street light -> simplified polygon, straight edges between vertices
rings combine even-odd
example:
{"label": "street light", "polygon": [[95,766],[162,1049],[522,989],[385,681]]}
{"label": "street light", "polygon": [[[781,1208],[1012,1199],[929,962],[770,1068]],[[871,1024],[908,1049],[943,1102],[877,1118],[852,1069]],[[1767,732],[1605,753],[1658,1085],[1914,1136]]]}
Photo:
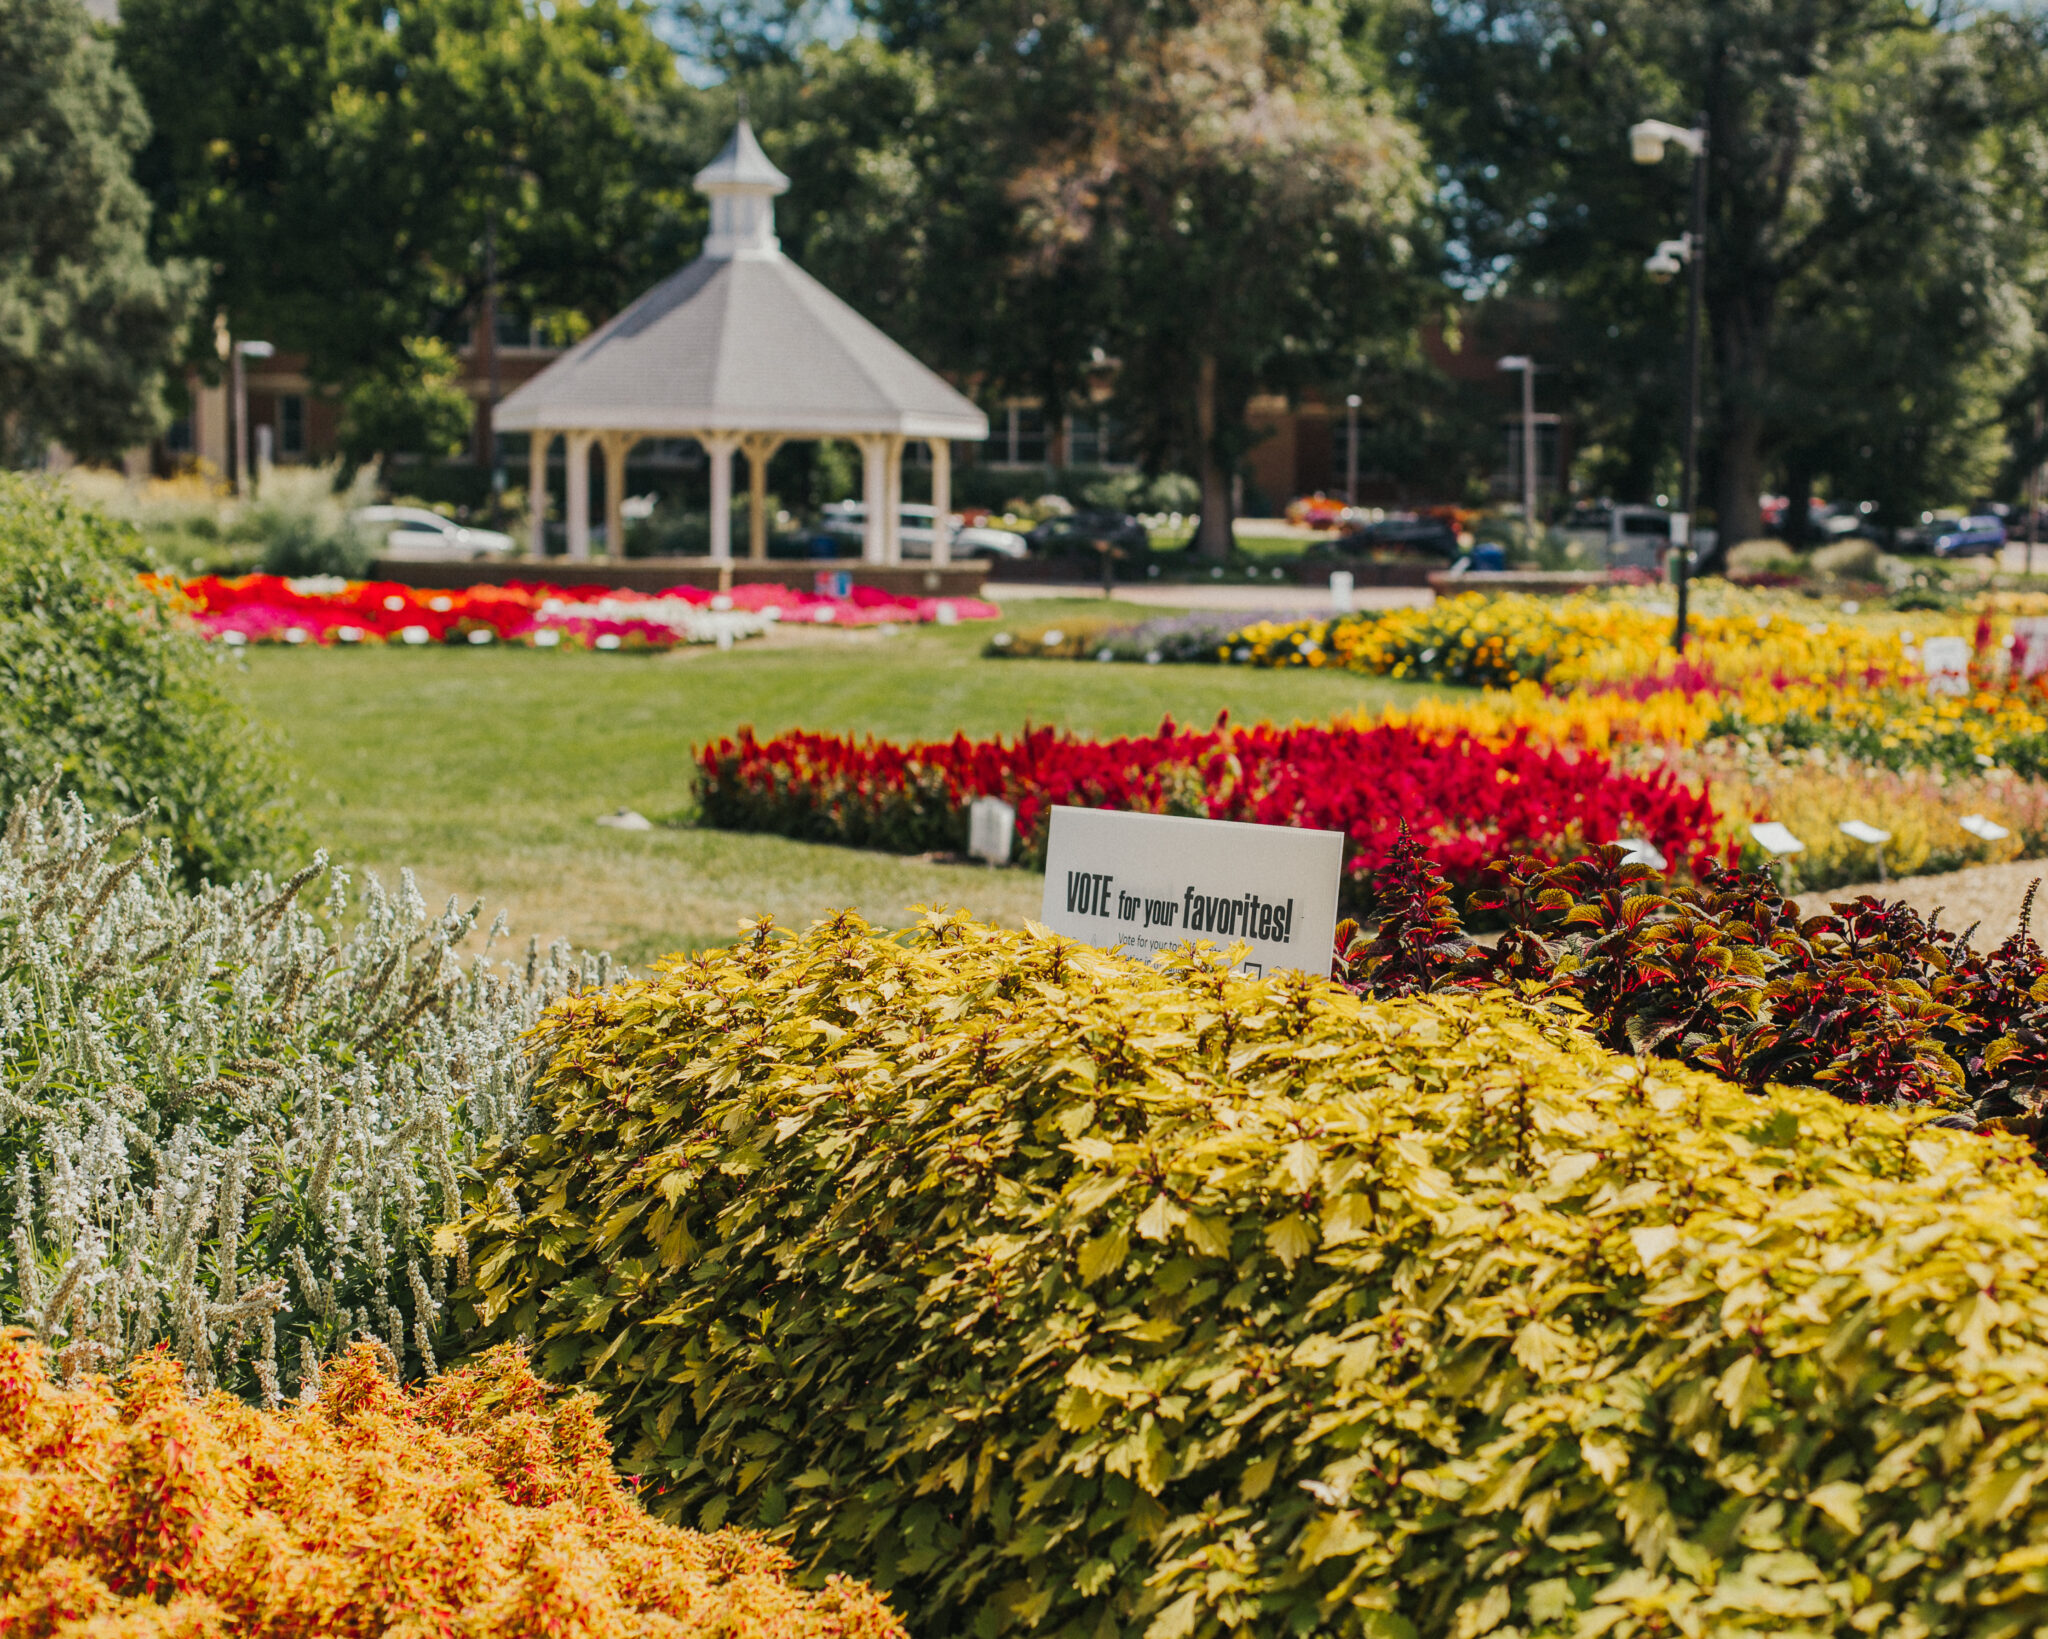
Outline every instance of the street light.
{"label": "street light", "polygon": [[1357,414],[1362,401],[1359,394],[1351,394],[1346,397],[1347,415],[1347,473],[1346,496],[1347,507],[1355,507],[1357,502],[1358,440]]}
{"label": "street light", "polygon": [[1633,160],[1639,164],[1652,165],[1662,162],[1667,144],[1677,144],[1697,159],[1704,154],[1706,145],[1706,121],[1702,115],[1699,124],[1692,129],[1657,120],[1645,120],[1632,126],[1629,133]]}
{"label": "street light", "polygon": [[1707,117],[1702,113],[1690,129],[1657,120],[1642,121],[1629,128],[1631,154],[1637,164],[1653,165],[1662,162],[1668,145],[1676,145],[1691,156],[1693,167],[1690,229],[1681,239],[1662,241],[1645,264],[1645,271],[1661,284],[1676,276],[1682,266],[1689,272],[1684,368],[1681,503],[1671,522],[1671,549],[1674,554],[1676,608],[1673,647],[1683,654],[1686,637],[1691,556],[1692,518],[1695,510],[1699,416],[1701,320],[1704,282],[1708,129]]}
{"label": "street light", "polygon": [[1691,241],[1689,234],[1677,240],[1662,241],[1652,255],[1644,263],[1645,272],[1657,283],[1667,283],[1683,270],[1691,255]]}
{"label": "street light", "polygon": [[238,495],[246,496],[254,492],[250,474],[250,437],[245,358],[268,359],[275,354],[274,345],[268,341],[247,340],[235,342],[232,351],[232,386],[236,427],[235,460],[235,487]]}
{"label": "street light", "polygon": [[1497,370],[1522,372],[1522,454],[1523,504],[1526,536],[1530,549],[1534,547],[1538,500],[1537,473],[1537,440],[1534,403],[1534,377],[1538,368],[1531,356],[1511,355],[1497,360]]}

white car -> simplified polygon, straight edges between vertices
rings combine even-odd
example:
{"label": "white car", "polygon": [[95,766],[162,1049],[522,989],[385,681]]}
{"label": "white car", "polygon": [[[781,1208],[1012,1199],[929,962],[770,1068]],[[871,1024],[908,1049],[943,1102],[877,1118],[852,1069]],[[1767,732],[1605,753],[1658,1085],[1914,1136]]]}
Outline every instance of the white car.
{"label": "white car", "polygon": [[[956,560],[976,557],[1018,559],[1028,557],[1028,543],[1020,533],[984,527],[963,527],[960,514],[954,513],[951,555]],[[905,503],[899,513],[899,535],[904,559],[929,559],[933,551],[937,510],[929,504]],[[865,504],[850,500],[827,504],[823,509],[823,528],[827,533],[856,545],[864,538]]]}
{"label": "white car", "polygon": [[516,544],[509,534],[466,526],[426,509],[396,506],[372,506],[355,511],[350,521],[373,538],[382,535],[382,557],[408,561],[465,561],[510,553]]}

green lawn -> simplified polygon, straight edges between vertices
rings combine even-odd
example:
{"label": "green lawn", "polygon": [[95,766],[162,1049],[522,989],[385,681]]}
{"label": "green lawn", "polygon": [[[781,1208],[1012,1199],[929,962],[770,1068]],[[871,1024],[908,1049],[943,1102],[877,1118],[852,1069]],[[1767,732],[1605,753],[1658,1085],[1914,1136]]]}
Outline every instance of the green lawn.
{"label": "green lawn", "polygon": [[[1032,722],[1094,735],[1154,729],[1165,714],[1204,724],[1226,707],[1239,720],[1315,718],[1418,696],[1420,687],[1320,672],[981,660],[988,625],[866,633],[808,629],[723,653],[704,648],[656,655],[562,653],[511,649],[264,649],[250,653],[242,681],[252,708],[285,743],[310,831],[338,857],[391,880],[407,864],[435,904],[453,892],[509,909],[518,935],[564,936],[638,965],[668,950],[726,942],[739,918],[767,911],[792,924],[850,903],[881,924],[902,925],[914,903],[947,902],[1011,923],[1038,911],[1039,877],[689,828],[630,833],[596,826],[595,817],[624,805],[658,820],[689,809],[694,748],[745,723],[764,733],[798,726],[905,738],[1013,732]],[[1019,612],[1033,621],[1118,609],[1117,604],[1034,602]]]}

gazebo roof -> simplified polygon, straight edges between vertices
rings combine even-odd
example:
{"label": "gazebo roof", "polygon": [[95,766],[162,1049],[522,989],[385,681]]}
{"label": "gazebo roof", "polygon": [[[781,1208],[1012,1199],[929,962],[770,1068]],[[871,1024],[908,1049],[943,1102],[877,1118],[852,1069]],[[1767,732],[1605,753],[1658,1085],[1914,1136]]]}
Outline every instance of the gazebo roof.
{"label": "gazebo roof", "polygon": [[883,433],[921,439],[985,440],[988,420],[970,401],[781,253],[772,231],[772,197],[788,186],[742,120],[722,153],[695,180],[713,200],[712,232],[704,255],[659,284],[498,404],[493,421],[498,430],[599,430],[682,437],[707,432],[771,432],[803,437]]}

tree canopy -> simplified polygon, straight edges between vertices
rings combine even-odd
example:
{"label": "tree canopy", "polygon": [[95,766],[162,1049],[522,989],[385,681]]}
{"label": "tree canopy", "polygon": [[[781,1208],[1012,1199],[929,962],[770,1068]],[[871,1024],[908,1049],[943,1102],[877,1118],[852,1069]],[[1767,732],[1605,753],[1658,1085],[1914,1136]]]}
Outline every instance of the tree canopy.
{"label": "tree canopy", "polygon": [[121,54],[157,118],[138,171],[158,202],[161,243],[212,265],[214,296],[234,328],[310,354],[316,377],[341,383],[397,364],[411,337],[456,334],[481,295],[493,261],[505,304],[572,334],[605,317],[678,260],[701,218],[676,141],[674,105],[681,93],[673,58],[633,0],[585,0],[542,8],[511,0],[127,0],[120,32]]}
{"label": "tree canopy", "polygon": [[1705,493],[1728,540],[1758,534],[1758,497],[1768,481],[1832,479],[1840,491],[1883,499],[1897,516],[1940,488],[1987,476],[1970,434],[2032,347],[2029,247],[2014,237],[2022,196],[2039,188],[2033,137],[2012,143],[2028,112],[2000,87],[1994,67],[2014,38],[2011,26],[1905,0],[1476,0],[1451,6],[1415,0],[1386,21],[1442,178],[1437,197],[1455,278],[1474,291],[1521,293],[1557,304],[1570,384],[1609,455],[1601,478],[1622,494],[1647,492],[1676,441],[1682,289],[1651,287],[1639,270],[1649,249],[1685,228],[1687,172],[1675,159],[1650,170],[1631,163],[1626,132],[1637,119],[1706,120],[1710,131],[1706,292],[1710,398]]}
{"label": "tree canopy", "polygon": [[[1686,223],[1686,165],[1634,165],[1625,134],[1642,117],[1709,124],[1704,510],[1730,541],[1755,533],[1766,486],[1871,501],[1892,521],[2005,484],[2044,451],[2048,29],[2031,12],[1961,10],[1964,0],[1087,0],[374,0],[127,0],[116,41],[154,130],[72,0],[1,0],[0,75],[62,37],[34,91],[0,103],[0,154],[34,169],[51,108],[89,105],[72,171],[108,179],[89,232],[59,210],[38,231],[123,301],[26,282],[0,224],[0,371],[60,330],[81,360],[61,371],[80,442],[110,448],[155,415],[148,371],[188,316],[196,267],[231,330],[308,353],[315,378],[370,400],[404,395],[426,342],[455,345],[494,278],[500,306],[566,340],[599,322],[698,248],[705,214],[688,183],[744,105],[793,185],[779,212],[783,241],[814,273],[992,406],[1019,397],[1058,415],[1107,402],[1146,469],[1201,475],[1204,550],[1224,551],[1253,394],[1360,391],[1381,462],[1442,470],[1457,500],[1491,462],[1499,404],[1423,363],[1428,331],[1541,341],[1544,391],[1580,428],[1577,478],[1586,490],[1645,500],[1675,480],[1683,290],[1646,279],[1644,256]],[[68,301],[86,318],[67,330],[43,308]],[[154,266],[140,248],[154,200]]]}
{"label": "tree canopy", "polygon": [[35,454],[52,437],[87,457],[109,457],[160,432],[166,418],[165,385],[194,305],[200,270],[181,262],[155,263],[148,254],[149,200],[131,176],[131,161],[149,131],[141,101],[77,0],[0,0],[0,442],[21,455]]}

